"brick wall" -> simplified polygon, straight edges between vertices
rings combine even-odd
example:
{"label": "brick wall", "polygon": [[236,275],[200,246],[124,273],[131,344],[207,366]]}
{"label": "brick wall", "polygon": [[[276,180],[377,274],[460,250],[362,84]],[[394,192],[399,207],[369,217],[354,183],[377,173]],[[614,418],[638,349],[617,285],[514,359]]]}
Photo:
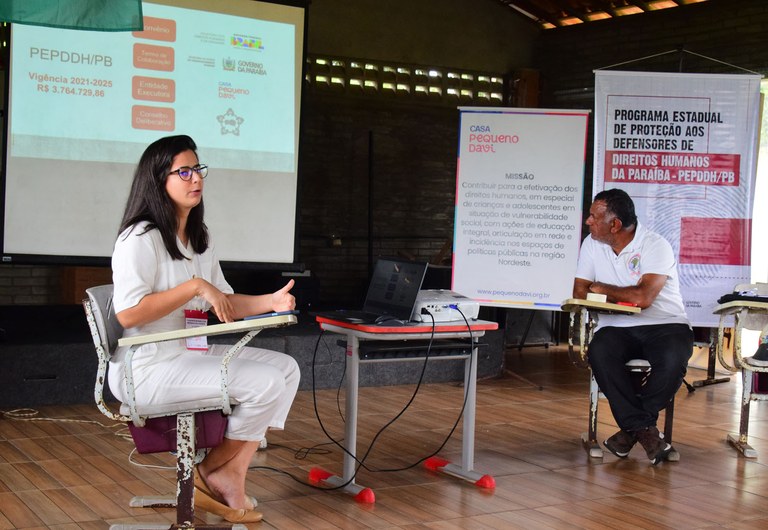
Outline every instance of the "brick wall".
{"label": "brick wall", "polygon": [[55,267],[51,267],[24,265],[0,265],[0,305],[42,305],[59,303],[60,287],[60,277],[59,270]]}
{"label": "brick wall", "polygon": [[318,280],[320,301],[358,303],[364,294],[370,258],[380,255],[399,255],[429,261],[435,261],[446,243],[452,241],[458,123],[458,112],[455,108],[404,103],[377,97],[345,98],[310,90],[306,97],[308,105],[303,115],[302,168],[300,202],[301,259]]}
{"label": "brick wall", "polygon": [[[457,109],[376,97],[351,97],[307,90],[304,104],[300,186],[299,259],[317,279],[319,303],[359,303],[367,281],[369,257],[380,255],[405,255],[428,260],[437,257],[446,241],[452,241],[458,122]],[[536,41],[535,56],[529,66],[541,72],[542,108],[593,108],[594,69],[647,57],[680,48],[761,73],[768,70],[768,49],[765,36],[768,31],[768,3],[763,0],[712,0],[684,7],[542,32]],[[0,265],[0,304],[44,304],[56,301],[60,284],[58,268]],[[672,53],[620,67],[656,71],[713,72],[740,72],[732,67],[688,54]],[[366,57],[365,50],[349,50],[349,56]],[[469,64],[466,54],[461,60]],[[513,35],[509,46],[515,46]]]}
{"label": "brick wall", "polygon": [[[610,67],[615,70],[668,72],[744,74],[754,72],[765,74],[768,70],[768,48],[765,44],[768,30],[768,2],[761,0],[709,0],[700,3],[633,16],[628,16],[542,32],[536,43],[533,64],[540,72],[541,106],[547,108],[563,108],[594,109],[594,70]],[[585,212],[591,199],[592,158],[588,156],[585,172]],[[594,125],[589,123],[588,153],[592,154]]]}
{"label": "brick wall", "polygon": [[[544,105],[557,104],[561,107],[566,106],[568,101],[577,101],[581,108],[594,106],[590,91],[594,88],[593,70],[619,65],[611,69],[704,73],[749,73],[734,67],[765,73],[768,69],[768,49],[765,44],[768,27],[768,3],[763,0],[709,0],[704,2],[666,10],[661,10],[636,16],[627,16],[543,32],[537,41],[534,53],[534,66],[540,70],[543,87],[542,100]],[[692,53],[664,53],[682,48]],[[575,97],[581,91],[586,95],[581,98]]]}
{"label": "brick wall", "polygon": [[111,282],[111,269],[107,267],[43,266],[36,265],[2,265],[0,269],[0,306],[9,305],[63,305],[80,304],[85,295],[86,288]]}

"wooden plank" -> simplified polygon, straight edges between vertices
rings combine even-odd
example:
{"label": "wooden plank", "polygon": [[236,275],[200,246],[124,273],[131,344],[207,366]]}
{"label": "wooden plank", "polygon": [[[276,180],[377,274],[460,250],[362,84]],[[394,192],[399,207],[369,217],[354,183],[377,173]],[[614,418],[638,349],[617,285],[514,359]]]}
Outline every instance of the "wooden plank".
{"label": "wooden plank", "polygon": [[[509,375],[478,383],[475,469],[493,475],[497,488],[486,491],[467,482],[426,470],[420,465],[399,472],[383,472],[379,469],[407,466],[445,438],[461,407],[462,387],[456,383],[424,385],[406,414],[383,432],[356,481],[375,490],[376,504],[363,506],[341,491],[322,491],[305,484],[310,469],[317,466],[340,473],[342,451],[329,443],[316,421],[312,391],[299,391],[284,431],[268,432],[269,447],[255,454],[247,479],[247,491],[258,498],[265,519],[259,529],[416,529],[703,528],[707,527],[762,528],[768,523],[768,470],[762,456],[768,454],[768,424],[760,418],[761,403],[754,405],[750,439],[762,457],[755,460],[743,459],[723,439],[738,428],[740,384],[713,385],[690,394],[681,388],[676,405],[675,444],[682,456],[680,462],[650,466],[640,445],[624,460],[608,454],[600,461],[589,460],[580,445],[579,436],[587,422],[587,371],[571,366],[564,347],[510,352],[505,365],[519,375],[543,383],[543,391]],[[133,495],[171,494],[174,490],[174,456],[164,453],[128,456],[134,446],[105,425],[75,422],[24,422],[0,419],[0,528],[102,529],[115,522],[173,522],[174,510],[130,508],[128,502]],[[360,448],[365,449],[382,426],[409,400],[415,385],[360,388]],[[316,393],[323,420],[340,440],[344,437],[343,394],[327,388]],[[39,415],[54,419],[101,420],[93,405],[42,407]],[[601,440],[617,430],[606,401],[601,403],[597,434]],[[440,456],[458,463],[461,425],[440,452]],[[215,517],[200,512],[199,521],[216,521]]]}

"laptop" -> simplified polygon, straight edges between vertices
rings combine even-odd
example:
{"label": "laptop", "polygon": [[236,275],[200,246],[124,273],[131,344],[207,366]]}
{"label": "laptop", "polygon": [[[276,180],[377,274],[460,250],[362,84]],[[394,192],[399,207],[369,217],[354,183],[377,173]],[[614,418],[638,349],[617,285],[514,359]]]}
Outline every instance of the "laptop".
{"label": "laptop", "polygon": [[333,320],[355,324],[404,324],[411,321],[414,308],[427,268],[427,262],[417,262],[387,258],[379,258],[375,265],[362,310],[339,310],[318,312],[317,316]]}

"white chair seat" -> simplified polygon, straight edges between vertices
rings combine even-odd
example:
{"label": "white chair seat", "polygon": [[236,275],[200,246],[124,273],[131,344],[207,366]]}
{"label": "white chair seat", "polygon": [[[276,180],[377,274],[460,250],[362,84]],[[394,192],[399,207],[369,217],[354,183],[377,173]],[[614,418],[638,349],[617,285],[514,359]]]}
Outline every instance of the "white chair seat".
{"label": "white chair seat", "polygon": [[650,368],[651,366],[648,360],[642,359],[632,359],[626,363],[625,362],[625,366],[631,369],[634,368]]}
{"label": "white chair seat", "polygon": [[[222,402],[220,398],[211,398],[192,402],[183,402],[168,404],[151,405],[138,407],[136,408],[140,416],[149,418],[165,416],[169,416],[191,411],[200,412],[211,410],[222,410]],[[130,416],[130,408],[125,404],[121,404],[118,412],[126,416]]]}

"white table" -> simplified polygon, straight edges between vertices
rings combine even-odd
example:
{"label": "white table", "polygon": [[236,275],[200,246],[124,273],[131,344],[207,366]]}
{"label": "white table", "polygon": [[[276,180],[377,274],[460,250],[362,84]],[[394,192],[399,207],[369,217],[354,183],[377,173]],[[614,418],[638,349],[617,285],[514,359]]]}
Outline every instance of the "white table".
{"label": "white table", "polygon": [[[375,503],[375,496],[372,490],[355,483],[356,468],[357,424],[359,377],[359,366],[364,363],[389,362],[382,359],[360,359],[360,341],[394,341],[431,339],[433,332],[431,323],[413,323],[403,326],[388,327],[347,323],[318,316],[317,320],[321,329],[346,336],[346,386],[344,455],[342,476],[338,476],[319,468],[310,471],[310,480],[316,483],[324,483],[341,488],[345,492],[354,495],[358,502]],[[435,456],[424,462],[426,468],[469,481],[483,488],[495,488],[495,480],[489,475],[484,475],[474,470],[474,445],[478,338],[482,337],[486,331],[498,329],[498,323],[471,319],[469,330],[464,322],[436,323],[434,330],[434,339],[469,339],[473,341],[471,354],[466,354],[430,356],[430,360],[464,359],[465,363],[464,385],[466,402],[463,419],[461,463],[457,465]],[[391,359],[395,361],[424,361],[425,357],[412,357]]]}

